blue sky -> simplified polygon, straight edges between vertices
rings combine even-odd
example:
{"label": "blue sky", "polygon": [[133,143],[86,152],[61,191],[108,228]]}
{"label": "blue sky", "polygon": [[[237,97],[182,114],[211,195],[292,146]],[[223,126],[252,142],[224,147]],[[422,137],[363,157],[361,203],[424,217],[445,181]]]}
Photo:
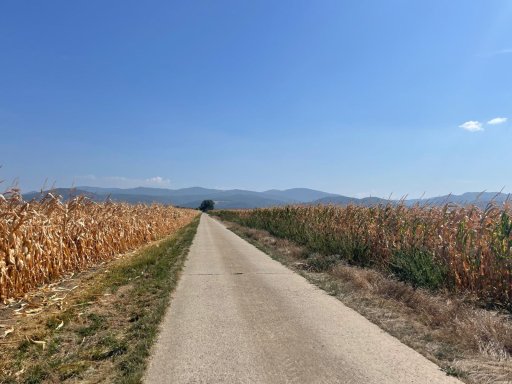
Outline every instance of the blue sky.
{"label": "blue sky", "polygon": [[512,2],[508,0],[420,0],[282,1],[30,1],[3,1],[0,6],[0,177],[5,188],[16,178],[24,190],[39,189],[46,180],[59,186],[86,185],[130,187],[140,185],[176,188],[190,186],[263,190],[273,188],[308,187],[354,196],[431,195],[501,189],[512,192],[512,73]]}

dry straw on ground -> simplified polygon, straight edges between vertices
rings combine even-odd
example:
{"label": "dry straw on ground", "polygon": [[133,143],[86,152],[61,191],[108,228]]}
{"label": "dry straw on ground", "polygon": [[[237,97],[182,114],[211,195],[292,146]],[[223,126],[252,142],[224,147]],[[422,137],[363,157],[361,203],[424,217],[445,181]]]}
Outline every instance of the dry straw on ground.
{"label": "dry straw on ground", "polygon": [[173,233],[187,224],[197,215],[197,211],[176,208],[171,206],[117,203],[111,202],[96,203],[83,196],[77,196],[66,202],[51,194],[38,201],[24,202],[17,190],[0,195],[0,301],[20,296],[41,284],[50,282],[68,272],[84,269],[99,262],[109,259],[113,256],[130,250]]}

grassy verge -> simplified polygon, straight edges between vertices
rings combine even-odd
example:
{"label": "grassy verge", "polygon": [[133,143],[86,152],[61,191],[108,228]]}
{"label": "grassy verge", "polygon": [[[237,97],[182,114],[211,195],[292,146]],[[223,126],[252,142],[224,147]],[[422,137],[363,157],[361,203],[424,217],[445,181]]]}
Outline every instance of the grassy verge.
{"label": "grassy verge", "polygon": [[474,384],[495,383],[512,383],[512,361],[510,357],[512,350],[512,322],[509,315],[476,307],[463,297],[447,292],[434,293],[394,279],[374,269],[357,267],[341,262],[337,258],[312,252],[305,247],[291,241],[273,236],[267,231],[251,228],[232,222],[225,222],[231,230],[277,260],[294,270],[370,320],[444,369],[447,374],[459,377],[463,381]]}
{"label": "grassy verge", "polygon": [[199,218],[195,218],[193,222],[168,239],[107,265],[107,269],[99,271],[87,281],[86,286],[66,299],[65,309],[37,317],[24,323],[23,329],[19,331],[18,342],[2,345],[0,383],[41,383],[82,382],[141,383],[151,346],[155,340],[160,322],[168,306],[170,294],[175,287],[189,248],[196,231]]}

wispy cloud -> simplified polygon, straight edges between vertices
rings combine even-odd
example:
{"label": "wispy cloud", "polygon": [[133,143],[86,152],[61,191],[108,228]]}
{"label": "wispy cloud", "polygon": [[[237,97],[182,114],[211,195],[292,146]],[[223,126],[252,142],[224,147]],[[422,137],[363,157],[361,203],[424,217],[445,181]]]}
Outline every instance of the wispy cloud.
{"label": "wispy cloud", "polygon": [[483,131],[484,129],[482,123],[478,121],[468,121],[460,125],[459,126],[459,127],[465,130],[470,132],[474,132]]}
{"label": "wispy cloud", "polygon": [[130,178],[122,176],[107,176],[85,175],[75,177],[75,185],[86,184],[89,186],[104,187],[131,188],[136,187],[169,187],[171,183],[170,179],[164,178],[160,176],[156,176],[143,179],[135,178]]}
{"label": "wispy cloud", "polygon": [[487,122],[488,125],[497,125],[505,123],[508,121],[508,118],[504,117],[497,117],[492,119]]}
{"label": "wispy cloud", "polygon": [[165,179],[159,176],[155,176],[157,177],[152,177],[144,180],[146,181],[146,182],[158,184],[169,184],[170,182],[170,180],[169,179]]}

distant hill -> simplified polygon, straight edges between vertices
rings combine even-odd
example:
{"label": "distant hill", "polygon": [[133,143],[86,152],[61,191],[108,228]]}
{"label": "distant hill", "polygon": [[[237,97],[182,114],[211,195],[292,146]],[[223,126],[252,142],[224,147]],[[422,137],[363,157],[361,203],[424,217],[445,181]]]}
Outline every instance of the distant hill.
{"label": "distant hill", "polygon": [[[439,206],[447,204],[460,205],[460,206],[472,204],[484,208],[492,201],[497,204],[503,204],[509,199],[509,195],[504,193],[492,192],[479,193],[475,192],[468,192],[461,195],[447,195],[430,198],[420,199],[410,199],[403,201],[406,205],[411,206],[418,204],[422,205]],[[324,204],[345,205],[354,204],[352,205],[373,206],[383,204],[398,204],[401,200],[391,200],[374,197],[356,198],[337,195],[339,196],[328,197],[317,200],[310,204]]]}
{"label": "distant hill", "polygon": [[140,187],[124,189],[118,188],[105,188],[95,187],[81,186],[76,188],[78,189],[88,191],[100,195],[106,195],[110,194],[121,195],[132,195],[155,196],[165,197],[178,196],[201,196],[207,194],[212,194],[219,191],[215,189],[209,189],[198,187],[185,188],[176,190],[160,188]]}
{"label": "distant hill", "polygon": [[338,195],[324,192],[305,188],[292,188],[294,189],[280,190],[270,190],[263,192],[265,194],[269,196],[273,196],[281,198],[287,199],[298,202],[310,202],[326,198],[340,196]]}
{"label": "distant hill", "polygon": [[[297,199],[301,193],[308,201],[313,198],[331,195],[323,192],[306,189],[297,189],[286,191],[275,190],[267,192],[259,192],[235,189],[231,190],[221,190],[196,187],[173,190],[169,189],[140,187],[127,189],[80,186],[74,189],[64,188],[58,188],[52,191],[67,200],[70,196],[84,194],[95,201],[103,201],[109,198],[114,201],[122,201],[132,203],[154,203],[171,204],[184,207],[197,208],[203,200],[210,199],[216,201],[216,208],[222,209],[239,208],[254,208],[295,204],[305,202]],[[31,192],[23,195],[27,201],[41,196],[40,192]]]}
{"label": "distant hill", "polygon": [[512,202],[511,195],[497,192],[468,192],[461,195],[448,195],[418,200],[420,199],[415,199],[407,200],[407,204],[414,204],[418,203],[424,205],[442,205],[446,204],[463,205],[474,204],[484,209],[491,201],[497,204],[502,204],[509,200]]}
{"label": "distant hill", "polygon": [[382,204],[386,204],[391,201],[385,199],[374,197],[358,198],[343,196],[338,195],[338,196],[335,195],[333,196],[326,197],[313,201],[312,204],[326,204],[343,205],[347,205],[351,204],[355,205],[372,206]]}
{"label": "distant hill", "polygon": [[[229,190],[210,189],[199,187],[184,188],[175,190],[171,189],[141,187],[127,189],[80,186],[74,189],[66,188],[58,188],[51,191],[56,194],[62,196],[65,200],[77,195],[85,195],[95,201],[104,201],[109,198],[114,201],[120,201],[132,203],[160,203],[192,208],[197,208],[203,200],[209,199],[214,200],[218,209],[255,208],[278,206],[293,204],[306,204],[310,205],[323,204],[346,205],[350,204],[368,206],[392,203],[398,203],[398,200],[390,200],[374,197],[358,198],[345,196],[304,188],[296,188],[285,190],[270,190],[262,192],[235,189]],[[459,205],[472,204],[485,208],[491,200],[499,204],[505,202],[508,198],[508,194],[489,192],[481,193],[470,192],[460,195],[448,195],[424,199],[411,199],[404,201],[408,205],[420,204],[425,205],[434,205],[455,204]],[[25,200],[37,199],[42,195],[38,192],[31,192],[23,195]]]}
{"label": "distant hill", "polygon": [[91,192],[84,189],[57,188],[50,191],[45,191],[42,195],[41,192],[30,192],[23,195],[24,200],[29,201],[34,199],[38,199],[45,196],[47,192],[51,192],[53,195],[60,196],[65,200],[67,200],[76,196],[84,195],[93,200],[97,200],[100,198],[96,194]]}
{"label": "distant hill", "polygon": [[[217,195],[206,199],[210,199],[214,200],[216,209],[238,209],[261,208],[266,207],[287,205],[288,203],[283,201],[266,198],[263,196],[249,196],[245,194],[240,194],[238,195],[233,195],[228,197],[224,197]],[[182,207],[197,208],[203,199],[181,204]]]}

